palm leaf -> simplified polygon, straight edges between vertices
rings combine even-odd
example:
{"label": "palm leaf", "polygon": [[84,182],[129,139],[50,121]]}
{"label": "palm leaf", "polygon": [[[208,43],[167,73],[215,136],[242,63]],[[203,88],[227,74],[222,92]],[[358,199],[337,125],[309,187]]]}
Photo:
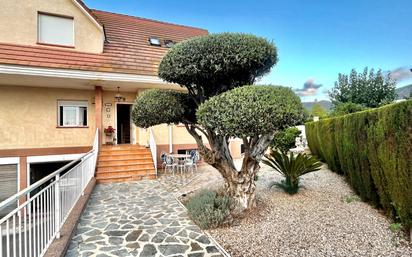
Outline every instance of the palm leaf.
{"label": "palm leaf", "polygon": [[262,160],[263,163],[269,166],[281,174],[286,178],[284,182],[282,187],[286,191],[290,193],[296,193],[298,189],[299,185],[299,177],[305,174],[319,170],[323,164],[314,157],[308,155],[304,153],[300,153],[296,155],[290,152],[289,157],[286,153],[275,151],[267,155],[265,155],[265,159]]}

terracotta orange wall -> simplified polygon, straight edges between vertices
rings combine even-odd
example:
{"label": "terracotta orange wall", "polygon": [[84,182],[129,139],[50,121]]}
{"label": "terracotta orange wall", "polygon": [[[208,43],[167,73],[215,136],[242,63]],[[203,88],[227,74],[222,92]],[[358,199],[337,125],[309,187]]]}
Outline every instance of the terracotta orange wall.
{"label": "terracotta orange wall", "polygon": [[[94,91],[90,90],[63,89],[43,88],[14,86],[0,86],[0,123],[2,128],[0,130],[0,149],[12,149],[33,148],[56,147],[87,146],[91,146],[95,133],[94,98]],[[88,101],[88,128],[57,128],[57,115],[58,111],[57,100],[83,100]]]}

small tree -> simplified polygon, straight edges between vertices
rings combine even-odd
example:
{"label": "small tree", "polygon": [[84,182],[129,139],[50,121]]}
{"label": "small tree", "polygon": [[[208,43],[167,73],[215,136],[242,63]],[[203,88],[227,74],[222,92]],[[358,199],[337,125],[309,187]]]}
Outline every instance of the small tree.
{"label": "small tree", "polygon": [[[302,121],[304,117],[303,107],[299,99],[291,89],[277,86],[243,86],[253,84],[255,80],[270,71],[277,61],[276,46],[266,40],[252,35],[233,33],[225,33],[198,37],[177,44],[170,49],[161,62],[159,68],[159,76],[169,82],[178,84],[187,89],[187,93],[179,93],[171,91],[151,90],[143,93],[137,98],[133,111],[133,120],[138,127],[147,127],[163,123],[183,123],[188,131],[197,142],[199,152],[207,163],[216,168],[224,177],[227,194],[236,201],[240,210],[253,207],[255,203],[255,189],[254,178],[259,168],[259,164],[264,152],[269,145],[276,131],[296,124]],[[245,157],[240,171],[236,170],[228,146],[230,137],[238,137],[242,139],[245,146]],[[209,144],[207,147],[205,138]]]}
{"label": "small tree", "polygon": [[276,133],[273,140],[271,144],[271,147],[282,152],[286,152],[295,147],[296,142],[296,138],[301,134],[301,132],[298,128],[294,127],[292,127],[285,129],[286,130],[276,132]]}
{"label": "small tree", "polygon": [[310,113],[312,116],[316,116],[320,118],[324,118],[328,116],[328,112],[323,106],[318,103],[314,103],[312,107]]}
{"label": "small tree", "polygon": [[373,68],[368,73],[368,68],[366,67],[363,72],[358,74],[353,68],[349,76],[344,74],[339,74],[338,79],[333,89],[329,93],[330,98],[334,105],[341,103],[345,103],[349,102],[362,105],[366,107],[373,108],[387,104],[395,100],[396,96],[395,87],[395,81],[390,78],[389,75],[385,76],[383,75],[381,70],[375,73]]}

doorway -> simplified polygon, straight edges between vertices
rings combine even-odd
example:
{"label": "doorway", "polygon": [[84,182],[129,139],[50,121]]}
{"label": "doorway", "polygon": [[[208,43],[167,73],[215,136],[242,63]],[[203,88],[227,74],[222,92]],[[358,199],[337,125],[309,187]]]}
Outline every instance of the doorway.
{"label": "doorway", "polygon": [[131,114],[132,104],[117,104],[116,118],[117,120],[117,143],[120,144],[130,144],[131,142]]}

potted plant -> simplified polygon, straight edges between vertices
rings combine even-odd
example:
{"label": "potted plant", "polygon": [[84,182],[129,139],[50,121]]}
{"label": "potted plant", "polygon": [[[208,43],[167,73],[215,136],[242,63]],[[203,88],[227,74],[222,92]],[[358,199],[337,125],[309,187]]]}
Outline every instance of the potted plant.
{"label": "potted plant", "polygon": [[113,135],[115,133],[115,129],[111,126],[108,126],[108,127],[104,129],[104,133],[105,133],[107,139],[106,140],[106,144],[114,144],[114,140]]}
{"label": "potted plant", "polygon": [[115,131],[115,130],[112,126],[108,126],[108,127],[104,129],[104,134],[105,132],[106,136],[112,136],[112,135]]}

